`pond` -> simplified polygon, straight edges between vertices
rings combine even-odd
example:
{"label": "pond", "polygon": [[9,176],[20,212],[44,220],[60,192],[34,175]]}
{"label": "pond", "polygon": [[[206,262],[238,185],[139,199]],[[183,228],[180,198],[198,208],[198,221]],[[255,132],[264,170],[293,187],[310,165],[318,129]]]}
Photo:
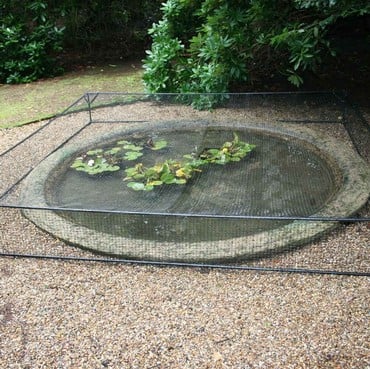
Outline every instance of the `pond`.
{"label": "pond", "polygon": [[[236,130],[240,139],[256,146],[250,154],[239,162],[222,165],[207,165],[185,185],[163,185],[151,191],[134,191],[123,182],[124,174],[122,170],[109,175],[93,176],[71,169],[69,159],[52,174],[47,186],[47,197],[50,205],[71,208],[98,210],[119,210],[144,213],[184,214],[184,217],[174,216],[145,216],[113,214],[94,215],[94,221],[89,213],[71,212],[63,214],[66,218],[82,225],[87,225],[100,232],[107,232],[126,237],[171,242],[182,240],[192,242],[222,240],[272,229],[287,223],[282,221],[248,220],[217,218],[210,218],[204,223],[198,218],[186,217],[186,215],[251,216],[307,216],[315,213],[325,205],[337,189],[335,174],[332,167],[310,147],[298,140],[251,130]],[[158,132],[147,132],[119,137],[109,145],[103,143],[100,147],[106,148],[114,146],[115,141],[126,140],[139,143],[158,137],[169,142],[165,150],[151,151],[137,160],[148,166],[163,162],[169,158],[179,160],[188,153],[211,147],[218,147],[232,138],[232,131],[224,129],[209,128],[204,130],[173,130]],[[126,162],[127,167],[133,163]]]}
{"label": "pond", "polygon": [[[27,202],[54,210],[28,210],[24,213],[41,228],[70,243],[96,252],[130,259],[196,262],[230,261],[253,258],[305,244],[336,226],[335,221],[307,221],[298,219],[304,217],[342,217],[352,214],[366,202],[368,191],[365,168],[354,152],[342,150],[340,143],[309,130],[305,133],[300,129],[287,129],[283,127],[254,126],[244,127],[239,124],[220,125],[192,122],[179,126],[170,122],[157,129],[155,125],[149,129],[120,129],[106,135],[75,143],[53,154],[39,165],[27,179],[27,185],[23,195]],[[206,164],[184,184],[163,184],[150,191],[136,191],[127,185],[125,170],[137,164],[147,167],[169,160],[181,161],[184,155],[198,155],[209,148],[220,147],[226,142],[232,140],[233,135],[246,142],[254,145],[254,149],[239,161],[225,164]],[[76,159],[91,149],[109,150],[122,140],[138,145],[153,140],[167,141],[167,146],[160,150],[143,149],[143,155],[132,161],[123,161],[120,170],[108,174],[90,175],[70,167]]]}

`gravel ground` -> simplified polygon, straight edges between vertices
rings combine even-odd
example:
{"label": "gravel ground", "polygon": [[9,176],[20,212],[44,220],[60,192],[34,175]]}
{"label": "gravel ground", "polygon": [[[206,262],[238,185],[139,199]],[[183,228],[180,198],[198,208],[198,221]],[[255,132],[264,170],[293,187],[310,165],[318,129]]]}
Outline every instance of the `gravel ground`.
{"label": "gravel ground", "polygon": [[[321,368],[370,369],[369,299],[369,278],[327,275],[287,274],[268,272],[242,272],[201,269],[137,266],[91,262],[68,262],[2,257],[0,261],[0,368],[123,368],[149,369],[154,368],[234,368],[238,369],[271,368]],[[2,209],[0,213],[0,241],[2,249],[24,252],[42,251],[58,255],[85,255],[82,251],[75,250],[41,231],[20,216],[19,211]],[[334,248],[339,251],[344,245],[367,260],[366,243],[369,239],[368,223],[339,229],[321,241],[310,246],[313,253]],[[1,147],[5,148],[22,137],[31,127],[26,127],[1,133]]]}
{"label": "gravel ground", "polygon": [[370,364],[370,350],[368,325],[369,279],[361,277],[210,271],[86,263],[60,262],[2,258],[0,262],[1,283],[0,328],[0,363],[3,368],[265,368],[350,368],[366,369]]}

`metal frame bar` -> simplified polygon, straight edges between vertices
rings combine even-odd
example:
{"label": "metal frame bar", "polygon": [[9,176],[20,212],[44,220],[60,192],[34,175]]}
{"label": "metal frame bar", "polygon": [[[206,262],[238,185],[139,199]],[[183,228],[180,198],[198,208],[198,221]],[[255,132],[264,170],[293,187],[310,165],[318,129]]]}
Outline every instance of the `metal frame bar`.
{"label": "metal frame bar", "polygon": [[183,213],[166,212],[136,211],[115,210],[99,209],[79,209],[81,208],[56,207],[17,205],[6,205],[0,205],[0,207],[13,209],[36,210],[54,211],[63,212],[69,212],[92,213],[127,215],[160,216],[163,216],[195,218],[227,219],[249,220],[253,219],[260,220],[271,220],[292,221],[296,220],[307,221],[340,222],[344,223],[361,222],[365,222],[370,221],[370,217],[325,217],[311,216],[313,217],[305,216],[269,216],[247,215],[229,215],[215,214]]}
{"label": "metal frame bar", "polygon": [[294,273],[307,274],[332,275],[355,276],[362,276],[366,277],[370,276],[370,272],[339,271],[335,270],[301,268],[267,267],[244,266],[238,265],[213,264],[168,262],[139,260],[121,259],[95,258],[89,258],[65,256],[38,255],[30,254],[5,253],[0,253],[0,257],[25,258],[41,259],[58,261],[95,262],[114,264],[121,264],[138,265],[162,267],[175,267],[192,268],[216,270],[245,271],[268,272]]}

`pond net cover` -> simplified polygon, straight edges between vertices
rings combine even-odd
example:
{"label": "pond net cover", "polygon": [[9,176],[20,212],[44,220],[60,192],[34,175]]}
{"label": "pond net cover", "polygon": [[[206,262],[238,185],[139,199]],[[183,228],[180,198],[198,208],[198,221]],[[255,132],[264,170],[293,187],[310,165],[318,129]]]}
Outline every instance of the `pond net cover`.
{"label": "pond net cover", "polygon": [[[369,126],[356,109],[341,95],[330,93],[195,94],[189,95],[161,94],[87,93],[54,119],[14,130],[4,131],[0,161],[1,174],[0,189],[1,222],[0,253],[4,255],[38,256],[145,262],[279,270],[302,270],[366,275],[370,273],[369,252],[369,159],[370,139]],[[244,143],[252,145],[239,159],[227,160],[228,154]],[[141,178],[152,170],[152,179]],[[55,237],[46,236],[43,230]]]}

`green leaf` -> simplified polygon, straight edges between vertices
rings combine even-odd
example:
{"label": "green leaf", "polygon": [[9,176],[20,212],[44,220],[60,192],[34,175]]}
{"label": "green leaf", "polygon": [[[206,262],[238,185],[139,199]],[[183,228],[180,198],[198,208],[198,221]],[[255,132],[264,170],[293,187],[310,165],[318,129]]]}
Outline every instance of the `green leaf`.
{"label": "green leaf", "polygon": [[104,152],[104,154],[113,155],[114,155],[121,151],[123,149],[120,147],[114,147]]}
{"label": "green leaf", "polygon": [[135,174],[131,177],[136,180],[141,180],[147,177],[145,175],[144,173],[138,173],[136,174]]}
{"label": "green leaf", "polygon": [[130,144],[125,144],[123,147],[124,149],[132,151],[140,151],[144,149],[142,148],[144,147],[140,146],[134,144],[128,143]]}
{"label": "green leaf", "polygon": [[159,186],[163,184],[163,182],[159,180],[155,180],[155,181],[148,182],[147,185],[155,186]]}
{"label": "green leaf", "polygon": [[149,184],[148,184],[144,186],[144,191],[150,191],[154,189],[154,186]]}
{"label": "green leaf", "polygon": [[131,167],[126,169],[125,168],[125,172],[128,177],[132,177],[139,172],[137,170],[135,167]]}
{"label": "green leaf", "polygon": [[290,82],[297,87],[298,87],[303,83],[303,79],[298,75],[297,74],[293,74],[288,77],[288,81]]}
{"label": "green leaf", "polygon": [[158,140],[160,141],[154,141],[151,147],[151,150],[159,150],[164,148],[168,146],[167,141],[163,140]]}
{"label": "green leaf", "polygon": [[103,149],[95,149],[93,150],[89,150],[86,154],[90,156],[92,156],[103,153]]}
{"label": "green leaf", "polygon": [[139,182],[129,182],[128,184],[127,182],[127,187],[131,188],[136,191],[146,190],[145,189],[145,185],[143,183]]}
{"label": "green leaf", "polygon": [[174,183],[175,179],[175,175],[171,173],[165,173],[161,175],[160,179],[163,183],[168,184]]}
{"label": "green leaf", "polygon": [[126,152],[124,156],[122,157],[126,160],[132,161],[135,160],[143,155],[143,153],[135,151],[130,151]]}
{"label": "green leaf", "polygon": [[188,182],[184,179],[175,179],[175,182],[173,183],[180,184],[185,184]]}
{"label": "green leaf", "polygon": [[71,168],[78,168],[82,166],[83,166],[87,165],[83,162],[82,158],[76,158],[74,162],[72,163]]}
{"label": "green leaf", "polygon": [[112,165],[114,166],[110,166],[106,168],[107,171],[111,171],[112,172],[120,170],[120,167],[116,165]]}

